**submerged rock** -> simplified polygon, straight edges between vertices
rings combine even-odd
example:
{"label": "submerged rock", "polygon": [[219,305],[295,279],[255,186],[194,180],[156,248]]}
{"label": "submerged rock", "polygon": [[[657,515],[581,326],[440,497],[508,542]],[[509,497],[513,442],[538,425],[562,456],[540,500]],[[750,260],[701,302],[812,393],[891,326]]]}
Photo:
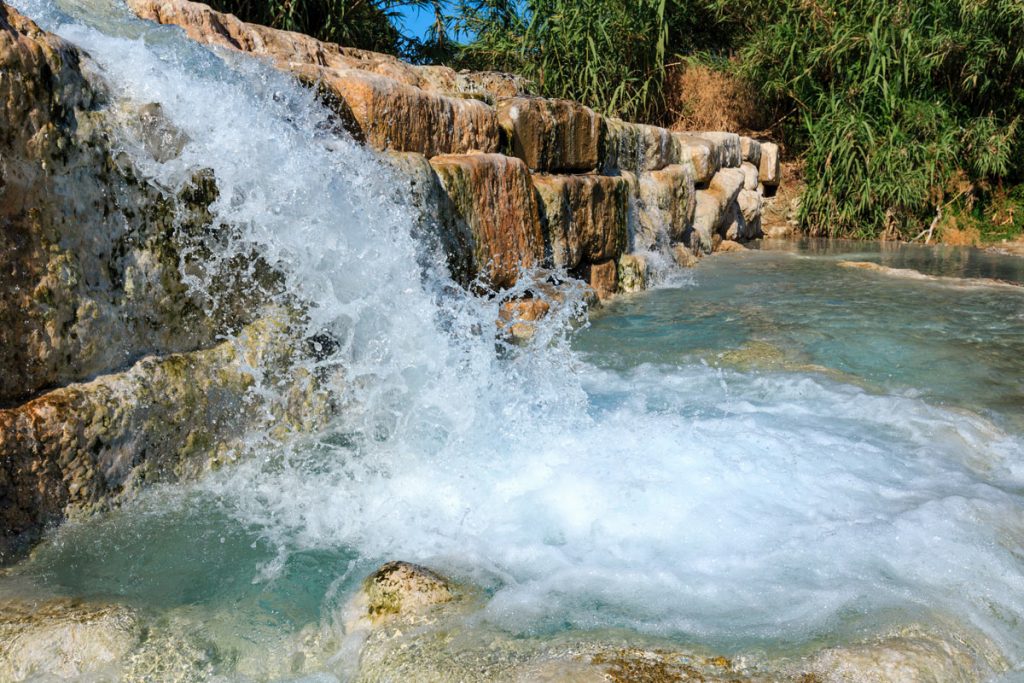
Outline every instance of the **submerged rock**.
{"label": "submerged rock", "polygon": [[143,638],[143,628],[135,612],[128,608],[106,604],[96,604],[64,599],[36,600],[0,600],[0,680],[14,683],[48,676],[69,679],[91,676],[102,676],[101,680],[116,680],[122,664]]}
{"label": "submerged rock", "polygon": [[[391,562],[369,578],[348,609],[348,634],[359,636],[353,679],[362,683],[402,680],[435,681],[617,681],[633,683],[660,683],[692,681],[740,683],[900,683],[904,681],[940,681],[944,683],[976,683],[1005,668],[1007,663],[986,649],[984,639],[947,635],[914,626],[849,645],[830,647],[792,657],[771,657],[761,652],[728,657],[697,647],[684,648],[670,641],[624,631],[569,631],[544,637],[513,636],[474,614],[483,604],[478,595],[471,592],[455,599],[445,579],[422,567]],[[374,620],[374,603],[386,618]]]}

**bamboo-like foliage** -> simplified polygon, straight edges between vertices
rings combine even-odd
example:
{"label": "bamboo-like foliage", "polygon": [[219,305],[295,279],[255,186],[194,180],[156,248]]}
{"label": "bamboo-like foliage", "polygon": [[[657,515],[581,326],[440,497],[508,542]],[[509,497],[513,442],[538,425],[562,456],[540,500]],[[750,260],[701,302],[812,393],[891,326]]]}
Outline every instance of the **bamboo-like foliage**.
{"label": "bamboo-like foliage", "polygon": [[405,6],[432,8],[440,6],[440,0],[205,0],[216,10],[234,14],[243,20],[276,28],[304,33],[323,40],[348,46],[390,53],[398,53],[406,50],[410,42],[396,27],[397,8]]}
{"label": "bamboo-like foliage", "polygon": [[580,100],[605,113],[634,118],[654,118],[660,113],[661,92],[669,49],[669,23],[668,0],[474,0],[460,3],[457,14],[457,30],[474,38],[461,53],[462,63],[479,68],[494,68],[519,72],[532,79],[543,95]]}
{"label": "bamboo-like foliage", "polygon": [[976,184],[1019,179],[1024,171],[1021,120],[1024,115],[1024,3],[1016,0],[768,0],[724,3],[720,8],[745,29],[741,62],[746,74],[781,111],[793,111],[787,122],[787,136],[795,148],[806,150],[808,189],[801,207],[803,224],[814,232],[836,235],[911,235],[963,190],[952,190],[956,178],[967,177]]}

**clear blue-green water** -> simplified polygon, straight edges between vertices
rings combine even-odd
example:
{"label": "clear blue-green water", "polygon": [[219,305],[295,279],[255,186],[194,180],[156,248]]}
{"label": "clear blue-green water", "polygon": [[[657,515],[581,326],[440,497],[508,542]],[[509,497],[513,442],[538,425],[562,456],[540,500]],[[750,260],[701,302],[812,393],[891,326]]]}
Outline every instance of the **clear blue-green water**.
{"label": "clear blue-green water", "polygon": [[[340,341],[333,357],[309,363],[311,372],[344,370],[339,387],[347,408],[325,430],[280,445],[254,434],[248,458],[197,483],[153,489],[120,510],[62,527],[0,578],[0,595],[65,596],[123,604],[200,643],[217,675],[244,681],[243,663],[284,657],[280,643],[309,627],[337,630],[339,611],[363,578],[384,560],[412,560],[483,587],[486,600],[475,620],[517,635],[614,628],[703,645],[725,654],[792,652],[858,641],[910,624],[924,625],[988,655],[985,671],[1024,672],[1024,429],[1022,422],[1024,290],[997,281],[1024,281],[1021,260],[969,250],[810,242],[713,257],[659,289],[620,298],[576,330],[554,315],[523,348],[503,345],[497,334],[498,302],[472,296],[450,282],[441,259],[414,239],[414,210],[396,196],[394,177],[373,155],[340,133],[311,93],[263,63],[191,44],[179,31],[138,21],[121,4],[95,0],[18,0],[17,7],[91,54],[90,68],[107,81],[113,101],[155,102],[189,140],[178,159],[157,162],[130,140],[120,141],[147,180],[180,189],[197,167],[212,169],[221,196],[210,210],[237,232],[218,259],[258,252],[282,270],[287,294],[277,305],[307,302],[308,336],[328,334]],[[841,267],[840,260],[868,261],[957,280],[930,280]],[[334,676],[352,652],[327,652],[322,671]],[[210,294],[210,282],[189,283]]]}
{"label": "clear blue-green water", "polygon": [[840,259],[872,260],[938,274],[960,274],[965,260],[980,274],[1024,280],[1021,260],[978,253],[903,248],[881,252],[875,244],[795,245],[707,259],[680,285],[622,297],[599,312],[572,340],[576,360],[566,370],[578,377],[586,395],[586,418],[518,440],[500,432],[521,422],[490,427],[501,448],[464,453],[465,443],[430,463],[391,452],[401,467],[345,468],[309,459],[337,438],[316,437],[267,462],[256,460],[195,486],[159,490],[120,512],[62,528],[10,574],[48,593],[125,603],[154,616],[177,614],[215,650],[226,631],[257,648],[310,624],[330,623],[360,580],[383,560],[417,560],[486,586],[485,619],[516,634],[621,626],[736,653],[752,648],[785,654],[813,644],[841,644],[908,623],[938,624],[961,637],[992,642],[1011,668],[1020,666],[1024,523],[1024,455],[1021,438],[1024,290],[995,285],[915,280],[837,266]]}

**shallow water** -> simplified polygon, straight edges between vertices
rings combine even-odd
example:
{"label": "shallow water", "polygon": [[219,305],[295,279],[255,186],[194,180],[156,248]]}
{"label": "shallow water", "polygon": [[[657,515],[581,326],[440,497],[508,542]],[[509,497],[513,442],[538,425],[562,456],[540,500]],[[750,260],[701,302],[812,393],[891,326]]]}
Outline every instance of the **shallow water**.
{"label": "shallow water", "polygon": [[[310,623],[330,623],[360,580],[382,561],[417,561],[486,587],[488,601],[481,618],[518,634],[621,627],[738,653],[754,648],[782,654],[821,644],[850,643],[900,624],[923,623],[991,642],[1011,669],[1024,671],[1024,306],[1024,289],[914,280],[838,267],[839,260],[870,260],[938,275],[1024,281],[1020,260],[961,250],[890,249],[871,245],[806,243],[710,259],[660,289],[619,299],[577,333],[552,323],[532,346],[495,353],[496,304],[453,292],[440,264],[424,273],[415,264],[429,261],[409,233],[412,217],[373,156],[333,132],[317,102],[286,78],[237,55],[218,56],[182,40],[176,31],[128,19],[120,6],[82,0],[60,4],[28,0],[14,4],[90,52],[120,98],[161,102],[169,118],[192,138],[179,161],[139,162],[160,183],[177,188],[195,165],[213,168],[222,196],[215,209],[225,222],[245,227],[236,249],[257,248],[288,271],[290,292],[312,302],[310,333],[328,331],[343,342],[332,362],[347,368],[353,410],[322,433],[273,449],[254,436],[252,458],[195,486],[161,488],[116,514],[63,527],[0,581],[0,594],[24,590],[26,579],[43,592],[121,602],[182,621],[214,651],[257,649]],[[234,657],[217,658],[218,672],[231,676]]]}

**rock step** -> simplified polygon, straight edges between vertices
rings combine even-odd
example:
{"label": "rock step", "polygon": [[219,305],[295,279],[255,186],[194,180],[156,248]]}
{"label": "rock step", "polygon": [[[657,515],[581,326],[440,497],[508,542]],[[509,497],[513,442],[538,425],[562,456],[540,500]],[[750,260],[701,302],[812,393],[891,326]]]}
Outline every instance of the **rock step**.
{"label": "rock step", "polygon": [[[610,176],[625,171],[637,174],[676,164],[693,163],[696,183],[708,183],[719,169],[737,167],[744,161],[761,164],[761,147],[756,141],[728,132],[675,133],[663,128],[605,117],[576,102],[529,96],[530,84],[520,77],[490,72],[461,74],[442,66],[414,66],[387,55],[325,43],[304,35],[250,24],[190,0],[129,0],[129,5],[141,17],[161,23],[179,25],[196,41],[267,57],[279,68],[296,74],[300,79],[321,89],[354,135],[378,149],[434,155],[505,151],[523,160],[531,171],[580,173],[597,171]],[[762,168],[762,182],[769,187],[778,180],[777,166],[770,159]]]}
{"label": "rock step", "polygon": [[[275,437],[325,423],[333,408],[327,386],[303,369],[291,366],[298,340],[293,339],[288,317],[268,316],[246,327],[236,339],[200,351],[142,358],[128,370],[55,389],[17,407],[0,410],[0,564],[34,541],[42,529],[70,517],[108,508],[147,483],[193,479],[240,454],[243,434],[271,416]],[[293,388],[271,406],[250,391],[256,381],[251,368],[260,368],[265,378]],[[335,389],[341,386],[340,378],[332,378]]]}
{"label": "rock step", "polygon": [[[430,159],[414,153],[390,154],[387,158],[409,184],[405,195],[421,218],[420,235],[443,249],[453,274],[465,284],[476,281],[498,290],[512,287],[522,269],[558,267],[587,280],[603,299],[621,288],[609,286],[608,272],[618,272],[615,265],[622,256],[636,252],[669,251],[673,244],[684,244],[695,254],[711,253],[714,235],[739,241],[760,237],[760,218],[763,202],[757,171],[749,161],[738,168],[721,169],[699,188],[693,164],[674,164],[638,174],[622,170],[618,175],[530,173],[522,159],[496,154],[446,155]],[[591,281],[592,266],[605,265],[598,283]],[[627,291],[636,289],[633,277]]]}

